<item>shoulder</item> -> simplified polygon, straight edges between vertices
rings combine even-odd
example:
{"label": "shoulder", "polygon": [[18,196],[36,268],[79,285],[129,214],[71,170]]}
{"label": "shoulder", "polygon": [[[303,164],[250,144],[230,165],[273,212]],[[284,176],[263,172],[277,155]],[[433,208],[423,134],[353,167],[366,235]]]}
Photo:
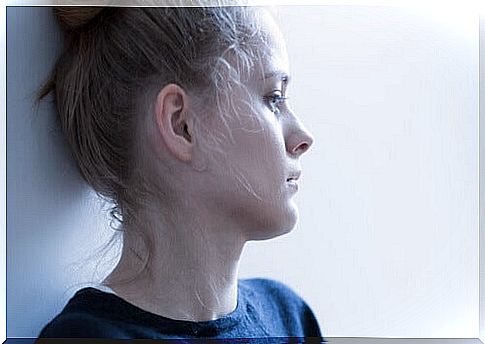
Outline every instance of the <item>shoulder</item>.
{"label": "shoulder", "polygon": [[116,338],[119,334],[117,328],[105,320],[87,313],[79,313],[65,312],[63,311],[50,321],[41,331],[38,337],[41,338]]}
{"label": "shoulder", "polygon": [[277,320],[283,324],[286,329],[290,329],[291,336],[301,336],[322,337],[318,322],[312,310],[300,295],[284,283],[272,279],[264,278],[253,278],[249,279],[240,280],[241,286],[249,296],[248,301],[252,306],[256,312],[260,314],[264,321],[273,322]]}
{"label": "shoulder", "polygon": [[265,278],[253,278],[241,280],[242,284],[246,288],[256,296],[265,299],[272,298],[270,299],[281,301],[281,302],[294,304],[296,306],[304,306],[304,300],[294,291],[290,287],[283,283],[273,279]]}
{"label": "shoulder", "polygon": [[58,314],[43,327],[38,337],[41,338],[123,338],[123,334],[119,330],[115,323],[106,318],[103,312],[104,306],[110,307],[110,299],[100,298],[103,294],[91,288],[85,288],[78,291],[68,302],[62,311]]}

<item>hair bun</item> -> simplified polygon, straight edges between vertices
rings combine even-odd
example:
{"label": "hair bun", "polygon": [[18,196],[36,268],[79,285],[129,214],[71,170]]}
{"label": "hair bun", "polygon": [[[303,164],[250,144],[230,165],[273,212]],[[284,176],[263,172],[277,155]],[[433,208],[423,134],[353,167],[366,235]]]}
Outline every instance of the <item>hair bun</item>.
{"label": "hair bun", "polygon": [[103,7],[85,7],[74,6],[70,7],[54,7],[53,11],[58,20],[61,25],[70,30],[79,28],[87,24],[97,16],[103,9]]}

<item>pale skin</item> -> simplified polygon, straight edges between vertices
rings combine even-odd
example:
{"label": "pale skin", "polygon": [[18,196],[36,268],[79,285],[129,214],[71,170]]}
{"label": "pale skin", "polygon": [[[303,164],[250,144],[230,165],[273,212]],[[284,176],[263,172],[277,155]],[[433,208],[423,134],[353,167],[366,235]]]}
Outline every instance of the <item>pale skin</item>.
{"label": "pale skin", "polygon": [[[246,242],[271,238],[287,233],[293,229],[297,221],[298,212],[292,197],[296,191],[286,181],[290,174],[301,169],[299,163],[302,155],[313,144],[313,138],[284,100],[277,103],[277,113],[272,111],[275,107],[266,100],[268,95],[285,95],[289,65],[285,46],[282,36],[272,18],[263,12],[260,17],[268,40],[269,53],[264,55],[247,79],[251,96],[235,91],[235,100],[244,99],[251,102],[257,113],[251,113],[241,101],[238,108],[253,116],[260,116],[261,126],[247,117],[228,122],[235,142],[223,142],[227,158],[217,164],[212,163],[206,152],[200,149],[199,143],[205,137],[198,137],[191,116],[194,104],[186,91],[176,84],[168,84],[158,94],[153,115],[146,121],[146,155],[153,158],[151,163],[159,173],[165,173],[162,164],[175,172],[172,177],[166,175],[175,191],[167,203],[167,198],[150,200],[143,212],[143,228],[149,235],[155,249],[146,272],[128,284],[117,285],[115,281],[134,275],[140,263],[131,250],[144,251],[140,242],[130,235],[130,228],[125,228],[123,251],[119,263],[103,283],[109,286],[122,298],[146,311],[172,319],[191,321],[206,321],[220,318],[233,312],[237,305],[237,282],[239,262]],[[229,163],[243,173],[251,185],[256,197],[238,184],[228,168]],[[208,125],[216,132],[225,130],[215,117]],[[260,75],[278,72],[264,79]],[[199,165],[207,167],[200,172]]]}

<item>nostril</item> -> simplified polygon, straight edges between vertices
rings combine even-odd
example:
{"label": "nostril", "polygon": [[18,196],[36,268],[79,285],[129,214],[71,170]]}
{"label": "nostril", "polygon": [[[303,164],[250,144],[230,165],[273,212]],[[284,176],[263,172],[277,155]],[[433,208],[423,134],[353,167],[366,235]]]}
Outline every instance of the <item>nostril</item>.
{"label": "nostril", "polygon": [[308,149],[310,146],[308,143],[304,142],[305,143],[301,143],[295,150],[295,154],[297,152],[301,154],[308,150]]}

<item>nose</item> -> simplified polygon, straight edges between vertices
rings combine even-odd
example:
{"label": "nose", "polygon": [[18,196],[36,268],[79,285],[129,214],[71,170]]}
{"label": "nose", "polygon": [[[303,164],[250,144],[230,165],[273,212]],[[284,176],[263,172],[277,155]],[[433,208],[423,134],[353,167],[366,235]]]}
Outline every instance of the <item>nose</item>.
{"label": "nose", "polygon": [[289,153],[294,156],[298,157],[307,151],[314,142],[314,138],[310,133],[304,126],[298,118],[293,116],[294,120],[289,127],[288,132],[286,143],[286,148]]}

